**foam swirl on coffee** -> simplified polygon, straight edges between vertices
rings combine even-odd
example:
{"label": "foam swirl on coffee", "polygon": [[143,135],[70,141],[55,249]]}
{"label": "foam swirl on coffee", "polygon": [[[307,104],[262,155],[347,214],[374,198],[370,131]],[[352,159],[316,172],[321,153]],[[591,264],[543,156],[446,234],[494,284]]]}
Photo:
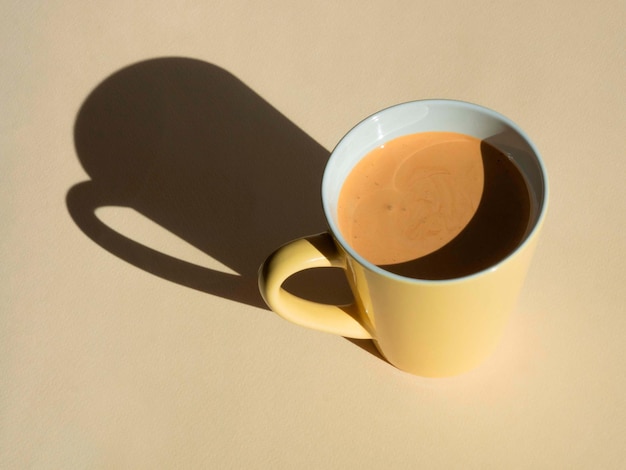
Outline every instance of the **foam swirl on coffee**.
{"label": "foam swirl on coffee", "polygon": [[480,140],[470,136],[448,132],[428,132],[404,136],[390,141],[366,155],[355,167],[347,178],[340,195],[338,211],[340,229],[354,249],[371,262],[380,265],[401,263],[419,258],[435,251],[449,243],[468,225],[479,205],[483,189],[484,179]]}

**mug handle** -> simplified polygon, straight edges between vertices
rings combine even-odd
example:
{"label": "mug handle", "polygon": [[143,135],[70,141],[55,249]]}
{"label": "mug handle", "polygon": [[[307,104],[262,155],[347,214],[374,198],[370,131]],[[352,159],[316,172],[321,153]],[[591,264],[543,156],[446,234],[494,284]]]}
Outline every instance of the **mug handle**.
{"label": "mug handle", "polygon": [[347,269],[345,256],[339,252],[332,237],[328,232],[293,240],[279,248],[267,258],[259,270],[259,289],[264,300],[273,311],[288,321],[307,328],[357,339],[371,339],[372,335],[364,324],[356,304],[342,305],[331,305],[310,301],[294,295],[282,288],[284,281],[293,274],[306,269],[331,267]]}

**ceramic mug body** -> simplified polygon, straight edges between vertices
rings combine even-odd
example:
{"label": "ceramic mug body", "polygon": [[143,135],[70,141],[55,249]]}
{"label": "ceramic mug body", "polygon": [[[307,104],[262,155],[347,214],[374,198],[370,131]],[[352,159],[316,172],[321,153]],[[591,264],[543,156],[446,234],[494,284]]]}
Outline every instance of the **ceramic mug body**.
{"label": "ceramic mug body", "polygon": [[[259,271],[259,285],[262,296],[271,309],[288,320],[303,326],[352,338],[371,338],[383,356],[399,369],[421,376],[438,377],[456,375],[474,368],[492,352],[499,340],[522,287],[546,212],[548,196],[547,176],[538,151],[523,131],[506,117],[478,105],[450,100],[425,100],[400,104],[383,110],[365,119],[346,134],[333,151],[327,164],[322,183],[322,202],[329,228],[328,232],[296,240],[285,245],[269,256]],[[489,143],[511,158],[523,174],[530,193],[531,207],[526,233],[515,250],[499,262],[480,271],[459,278],[440,280],[426,280],[403,277],[385,270],[367,261],[349,245],[339,229],[337,210],[340,191],[349,173],[364,156],[385,142],[404,135],[432,131],[460,132]],[[339,267],[344,269],[354,297],[354,304],[342,306],[319,304],[298,298],[282,288],[283,281],[298,271],[316,267]]]}

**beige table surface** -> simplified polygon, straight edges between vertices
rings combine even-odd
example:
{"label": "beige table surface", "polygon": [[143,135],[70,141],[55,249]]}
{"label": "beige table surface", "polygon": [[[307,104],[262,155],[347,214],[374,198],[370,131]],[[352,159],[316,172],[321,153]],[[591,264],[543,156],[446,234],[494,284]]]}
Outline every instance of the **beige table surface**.
{"label": "beige table surface", "polygon": [[[336,468],[585,469],[626,468],[626,142],[626,4],[623,0],[577,1],[334,1],[330,2],[168,1],[7,1],[0,16],[0,278],[0,468],[239,468],[332,469]],[[502,112],[524,127],[542,152],[551,178],[550,213],[524,290],[498,351],[478,369],[456,378],[433,380],[403,374],[378,357],[369,344],[292,326],[264,308],[255,286],[256,269],[271,249],[289,239],[325,229],[318,200],[320,175],[330,150],[352,125],[383,106],[420,98],[454,98],[479,103]],[[310,296],[327,283],[318,275],[298,278],[291,288]],[[341,282],[329,298],[345,296]]]}

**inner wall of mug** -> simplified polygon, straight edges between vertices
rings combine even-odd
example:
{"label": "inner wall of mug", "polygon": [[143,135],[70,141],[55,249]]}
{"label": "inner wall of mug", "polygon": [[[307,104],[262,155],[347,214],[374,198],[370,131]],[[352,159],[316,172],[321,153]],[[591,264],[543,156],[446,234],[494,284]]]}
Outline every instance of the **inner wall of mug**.
{"label": "inner wall of mug", "polygon": [[531,202],[530,219],[524,240],[520,244],[524,243],[543,216],[547,199],[547,186],[546,175],[538,153],[524,132],[507,118],[489,109],[469,103],[449,100],[425,100],[400,104],[383,110],[367,118],[355,126],[338,144],[333,151],[326,167],[322,183],[322,200],[327,220],[335,237],[350,254],[364,264],[376,269],[373,264],[366,261],[351,248],[339,230],[337,212],[338,200],[343,183],[356,164],[371,151],[388,141],[404,135],[423,132],[438,131],[454,132],[469,135],[487,142],[509,156],[517,165],[525,178],[530,192]]}

